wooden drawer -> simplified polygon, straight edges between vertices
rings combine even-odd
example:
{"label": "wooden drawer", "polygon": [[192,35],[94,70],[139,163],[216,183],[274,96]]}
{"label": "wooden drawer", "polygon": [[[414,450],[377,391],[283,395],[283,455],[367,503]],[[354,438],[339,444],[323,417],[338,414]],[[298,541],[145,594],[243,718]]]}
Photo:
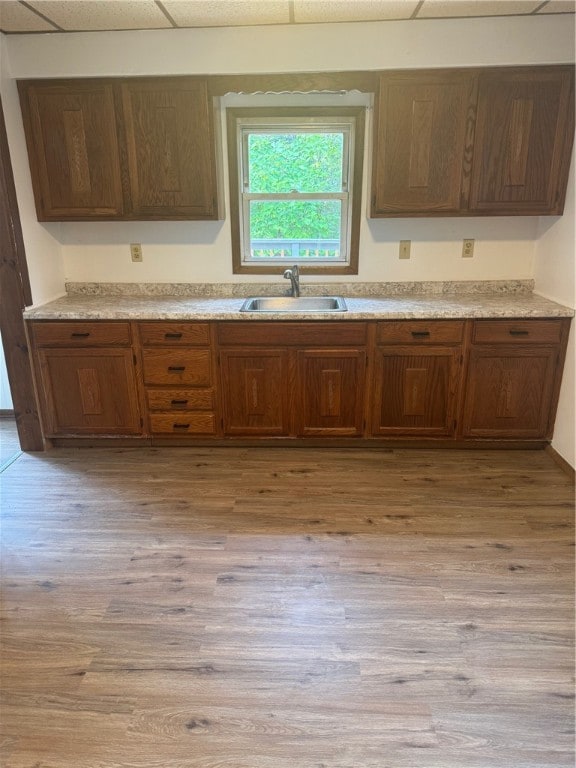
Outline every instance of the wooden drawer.
{"label": "wooden drawer", "polygon": [[62,322],[36,322],[32,323],[34,343],[39,347],[114,346],[128,346],[132,343],[129,322],[76,322],[64,321]]}
{"label": "wooden drawer", "polygon": [[155,346],[160,345],[167,346],[180,345],[180,344],[189,346],[206,345],[210,343],[209,323],[142,322],[138,324],[140,339],[143,346]]}
{"label": "wooden drawer", "polygon": [[169,413],[158,413],[150,414],[150,429],[153,434],[161,434],[184,435],[192,434],[201,435],[208,435],[215,434],[215,421],[214,414],[209,412],[194,412],[190,411],[179,414]]}
{"label": "wooden drawer", "polygon": [[459,343],[463,339],[464,321],[422,320],[415,321],[381,321],[377,323],[377,343],[419,343]]}
{"label": "wooden drawer", "polygon": [[146,384],[181,386],[210,387],[212,383],[210,350],[186,349],[171,349],[143,349],[143,358],[144,380]]}
{"label": "wooden drawer", "polygon": [[477,344],[488,343],[550,343],[554,344],[560,342],[562,327],[562,319],[538,320],[483,320],[474,322],[473,333],[473,342]]}
{"label": "wooden drawer", "polygon": [[198,410],[212,410],[214,407],[214,397],[212,389],[164,389],[154,390],[148,389],[147,396],[148,408],[153,411],[175,411]]}
{"label": "wooden drawer", "polygon": [[283,322],[241,322],[219,323],[218,328],[218,335],[221,345],[258,346],[289,345],[308,346],[326,346],[365,345],[367,324],[363,322]]}

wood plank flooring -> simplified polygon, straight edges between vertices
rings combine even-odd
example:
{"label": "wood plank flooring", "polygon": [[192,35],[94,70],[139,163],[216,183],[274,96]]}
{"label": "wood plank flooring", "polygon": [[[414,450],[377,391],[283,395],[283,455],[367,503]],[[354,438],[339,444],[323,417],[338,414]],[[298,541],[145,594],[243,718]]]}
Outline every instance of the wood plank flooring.
{"label": "wood plank flooring", "polygon": [[2,768],[548,768],[573,765],[574,496],[570,481],[544,452],[271,448],[68,449],[20,457],[2,473]]}

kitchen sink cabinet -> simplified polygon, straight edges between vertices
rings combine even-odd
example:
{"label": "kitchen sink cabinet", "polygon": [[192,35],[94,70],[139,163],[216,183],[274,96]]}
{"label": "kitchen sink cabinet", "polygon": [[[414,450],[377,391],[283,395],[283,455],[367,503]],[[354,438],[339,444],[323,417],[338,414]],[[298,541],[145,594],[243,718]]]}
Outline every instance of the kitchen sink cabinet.
{"label": "kitchen sink cabinet", "polygon": [[129,323],[62,323],[33,323],[31,327],[32,340],[35,347],[35,363],[38,392],[46,437],[77,436],[135,436],[142,433],[134,355],[131,346]]}
{"label": "kitchen sink cabinet", "polygon": [[455,433],[458,395],[460,388],[464,321],[381,321],[377,325],[373,380],[371,431],[373,435],[390,436],[453,437]]}
{"label": "kitchen sink cabinet", "polygon": [[373,155],[371,217],[477,215],[558,215],[563,211],[574,133],[574,69],[570,66],[533,66],[454,70],[394,72],[381,74],[376,110]]}
{"label": "kitchen sink cabinet", "polygon": [[350,439],[418,441],[429,440],[439,444],[496,442],[545,443],[552,435],[570,323],[568,318],[539,319],[320,321],[133,321],[32,321],[29,326],[44,431],[47,438],[128,437],[174,443],[178,439]]}
{"label": "kitchen sink cabinet", "polygon": [[465,396],[462,421],[462,436],[466,438],[551,439],[570,320],[474,321],[468,368],[465,385]]}
{"label": "kitchen sink cabinet", "polygon": [[286,349],[258,348],[223,349],[220,353],[221,381],[223,405],[223,427],[225,435],[264,436],[279,437],[288,435],[290,431],[288,404],[289,393],[287,384],[288,366],[288,354]]}
{"label": "kitchen sink cabinet", "polygon": [[39,221],[94,220],[167,220],[218,219],[218,207],[214,124],[206,77],[171,77],[167,78],[123,78],[19,81],[19,90],[38,217]]}
{"label": "kitchen sink cabinet", "polygon": [[220,323],[218,328],[223,404],[224,434],[231,435],[314,437],[361,437],[363,433],[364,394],[367,323],[248,322],[244,323]]}

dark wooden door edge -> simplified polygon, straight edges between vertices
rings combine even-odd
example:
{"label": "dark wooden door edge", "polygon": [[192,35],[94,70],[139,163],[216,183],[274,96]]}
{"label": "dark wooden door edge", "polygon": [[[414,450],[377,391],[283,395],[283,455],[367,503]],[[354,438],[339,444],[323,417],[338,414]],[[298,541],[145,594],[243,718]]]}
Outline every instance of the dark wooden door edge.
{"label": "dark wooden door edge", "polygon": [[32,299],[21,227],[2,106],[0,99],[0,327],[17,428],[21,447],[25,451],[44,451],[44,443],[39,418],[28,345],[22,313],[24,307],[32,303]]}

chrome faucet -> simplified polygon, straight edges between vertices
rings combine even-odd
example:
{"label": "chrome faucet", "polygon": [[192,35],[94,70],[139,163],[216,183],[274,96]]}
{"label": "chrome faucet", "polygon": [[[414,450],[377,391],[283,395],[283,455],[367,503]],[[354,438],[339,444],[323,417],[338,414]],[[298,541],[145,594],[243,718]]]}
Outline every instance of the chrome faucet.
{"label": "chrome faucet", "polygon": [[292,297],[300,297],[300,292],[299,269],[297,265],[295,265],[290,269],[286,269],[283,274],[284,279],[290,279],[291,283],[291,293]]}

